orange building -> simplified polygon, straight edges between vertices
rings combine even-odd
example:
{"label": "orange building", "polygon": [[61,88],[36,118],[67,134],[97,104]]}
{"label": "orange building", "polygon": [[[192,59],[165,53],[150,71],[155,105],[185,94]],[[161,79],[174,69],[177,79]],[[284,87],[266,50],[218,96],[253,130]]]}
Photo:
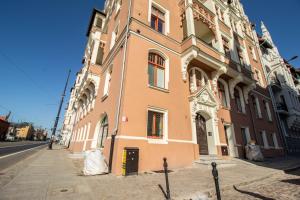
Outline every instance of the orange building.
{"label": "orange building", "polygon": [[[80,152],[101,147],[113,173],[122,174],[122,153],[125,147],[139,147],[139,172],[162,169],[162,158],[167,157],[170,168],[178,168],[190,165],[201,156],[245,157],[244,146],[252,140],[261,145],[264,156],[279,156],[283,154],[282,142],[275,121],[275,117],[258,53],[258,43],[251,25],[239,1],[233,0],[230,4],[223,0],[210,0],[205,1],[191,0],[106,0],[104,12],[94,9],[87,34],[88,39],[83,66],[77,77],[71,96],[72,104],[67,108],[72,110],[70,120],[64,120],[73,125],[70,146],[71,152]],[[268,146],[263,145],[268,142]]]}

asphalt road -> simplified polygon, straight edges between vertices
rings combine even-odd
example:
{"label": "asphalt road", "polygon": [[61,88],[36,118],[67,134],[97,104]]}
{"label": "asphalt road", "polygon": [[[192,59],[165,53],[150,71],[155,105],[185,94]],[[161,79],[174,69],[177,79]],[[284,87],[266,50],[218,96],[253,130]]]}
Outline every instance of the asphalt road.
{"label": "asphalt road", "polygon": [[10,146],[0,147],[0,171],[1,171],[13,165],[31,155],[43,148],[47,147],[47,142],[35,142],[37,143],[23,144],[18,143],[14,144],[12,143]]}

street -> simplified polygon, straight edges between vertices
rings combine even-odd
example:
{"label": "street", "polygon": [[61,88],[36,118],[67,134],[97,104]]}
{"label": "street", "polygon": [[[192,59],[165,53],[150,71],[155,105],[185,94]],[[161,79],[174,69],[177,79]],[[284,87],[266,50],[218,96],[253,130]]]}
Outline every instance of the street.
{"label": "street", "polygon": [[47,142],[44,141],[40,142],[35,142],[25,141],[23,142],[11,142],[1,143],[0,146],[0,171],[1,171],[13,165],[29,156],[46,146]]}
{"label": "street", "polygon": [[273,200],[296,200],[300,199],[300,169],[289,173],[283,174],[277,174],[267,179],[245,186],[238,187],[234,187],[230,190],[225,191],[223,194],[223,199],[235,199],[252,200],[256,199]]}
{"label": "street", "polygon": [[[158,185],[159,183],[165,188],[165,183],[164,174],[151,172],[128,177],[116,176],[112,174],[95,176],[84,176],[82,173],[83,165],[83,157],[71,154],[69,151],[55,144],[52,151],[48,150],[44,147],[34,149],[30,156],[13,166],[1,171],[0,180],[0,199],[20,199],[24,200],[39,199],[80,199],[84,200],[89,199],[132,199],[165,199]],[[292,171],[286,174],[283,169],[300,166],[299,158],[295,157],[289,158],[280,158],[263,163],[251,163],[243,161],[233,160],[230,165],[226,164],[218,166],[221,190],[221,195],[223,200],[262,199],[285,199],[294,200],[299,199],[299,179],[300,171]],[[205,165],[196,164],[192,167],[176,170],[169,173],[170,189],[172,199],[176,199],[181,200],[186,199],[199,200],[198,196],[208,196],[208,199],[215,199],[214,195],[214,185],[210,165]]]}

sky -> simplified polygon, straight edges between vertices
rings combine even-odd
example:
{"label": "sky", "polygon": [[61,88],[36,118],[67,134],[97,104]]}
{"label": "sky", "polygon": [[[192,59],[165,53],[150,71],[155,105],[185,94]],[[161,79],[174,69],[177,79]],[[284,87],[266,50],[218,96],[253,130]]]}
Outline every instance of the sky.
{"label": "sky", "polygon": [[[102,9],[105,0],[0,0],[0,84],[1,88],[0,93],[0,116],[12,111],[11,120],[16,122],[21,121],[33,122],[37,126],[41,126],[50,129],[53,125],[56,115],[60,99],[67,75],[68,69],[72,71],[69,85],[67,90],[67,94],[63,108],[65,108],[69,97],[70,89],[75,80],[75,74],[80,68],[86,42],[86,33],[91,12],[93,7]],[[287,59],[296,55],[300,55],[300,11],[300,0],[294,0],[278,1],[270,0],[242,0],[245,10],[251,21],[259,27],[262,19],[271,33],[274,41],[283,57]],[[300,58],[292,62],[296,67],[300,67]],[[60,128],[64,112],[61,112],[59,129]]]}

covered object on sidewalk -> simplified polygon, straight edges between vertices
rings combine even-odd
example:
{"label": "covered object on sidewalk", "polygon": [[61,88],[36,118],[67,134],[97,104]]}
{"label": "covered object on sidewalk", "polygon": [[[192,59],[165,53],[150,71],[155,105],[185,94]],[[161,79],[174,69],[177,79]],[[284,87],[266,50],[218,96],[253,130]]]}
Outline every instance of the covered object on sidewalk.
{"label": "covered object on sidewalk", "polygon": [[95,175],[108,173],[108,168],[103,155],[100,149],[96,149],[98,150],[87,151],[85,152],[84,163],[84,167],[83,171],[84,175]]}

